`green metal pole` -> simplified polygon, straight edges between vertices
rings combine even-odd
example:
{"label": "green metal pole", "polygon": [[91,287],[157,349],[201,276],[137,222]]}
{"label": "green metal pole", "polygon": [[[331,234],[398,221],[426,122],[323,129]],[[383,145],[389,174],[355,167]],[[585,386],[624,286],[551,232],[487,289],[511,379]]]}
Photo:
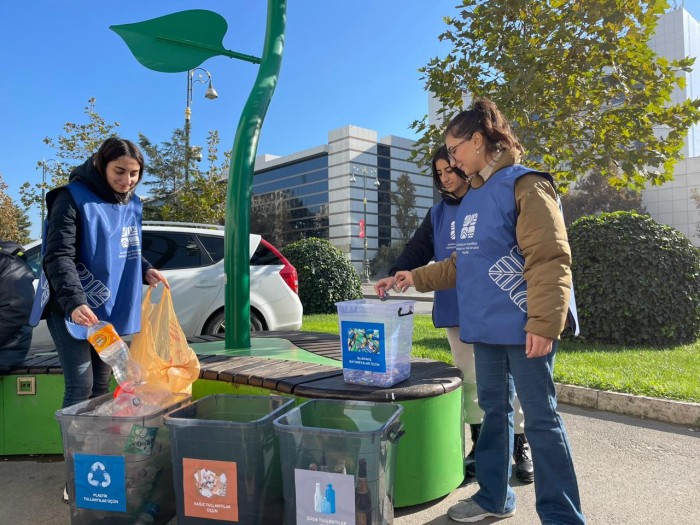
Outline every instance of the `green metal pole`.
{"label": "green metal pole", "polygon": [[284,46],[284,35],[286,19],[286,0],[268,0],[267,22],[264,49],[258,74],[241,116],[235,136],[229,173],[226,207],[225,240],[225,253],[224,264],[226,279],[225,301],[226,309],[225,314],[226,324],[225,341],[227,349],[250,348],[250,296],[249,292],[250,272],[249,265],[250,255],[249,242],[251,201],[255,159],[260,132],[264,118],[278,80]]}

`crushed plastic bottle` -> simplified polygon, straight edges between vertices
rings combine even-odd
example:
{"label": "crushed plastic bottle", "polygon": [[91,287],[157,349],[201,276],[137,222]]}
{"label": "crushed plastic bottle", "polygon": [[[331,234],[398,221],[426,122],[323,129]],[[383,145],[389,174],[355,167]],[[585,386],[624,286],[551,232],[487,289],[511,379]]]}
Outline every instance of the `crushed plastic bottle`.
{"label": "crushed plastic bottle", "polygon": [[101,321],[88,328],[88,340],[92,345],[102,360],[111,366],[115,379],[122,388],[128,392],[133,391],[134,386],[142,382],[142,371],[140,365],[130,357],[128,346],[126,344],[117,333],[112,324],[104,321]]}

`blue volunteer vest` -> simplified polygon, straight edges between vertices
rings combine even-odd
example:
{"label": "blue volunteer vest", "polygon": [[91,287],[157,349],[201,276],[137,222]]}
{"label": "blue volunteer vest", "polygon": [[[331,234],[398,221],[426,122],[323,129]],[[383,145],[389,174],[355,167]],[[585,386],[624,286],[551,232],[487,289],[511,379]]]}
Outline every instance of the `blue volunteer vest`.
{"label": "blue volunteer vest", "polygon": [[[76,250],[76,269],[89,306],[98,318],[113,324],[118,334],[125,335],[140,332],[140,309],[142,293],[141,232],[141,203],[136,195],[125,205],[106,203],[92,192],[87,186],[79,182],[72,182],[67,187],[81,212],[80,242]],[[37,325],[49,297],[49,285],[43,270],[29,324]],[[67,315],[66,324],[69,332],[77,339],[86,339],[88,328],[72,323]],[[42,243],[42,260],[46,244]]]}
{"label": "blue volunteer vest", "polygon": [[[501,345],[524,345],[526,341],[525,325],[527,321],[527,284],[523,276],[524,258],[517,244],[516,235],[517,212],[515,198],[515,183],[522,176],[529,173],[537,173],[552,182],[551,175],[544,173],[539,173],[520,165],[514,165],[500,170],[491,176],[487,184],[466,194],[459,208],[456,219],[458,226],[456,243],[457,259],[457,292],[459,301],[471,306],[460,310],[460,337],[462,341]],[[575,316],[575,302],[572,289],[569,318],[577,328]]]}
{"label": "blue volunteer vest", "polygon": [[[450,257],[455,250],[455,220],[459,206],[458,204],[449,205],[443,200],[430,209],[433,232],[434,261],[441,261]],[[432,311],[434,327],[453,327],[459,325],[459,314],[457,294],[456,289],[434,291],[433,313]]]}

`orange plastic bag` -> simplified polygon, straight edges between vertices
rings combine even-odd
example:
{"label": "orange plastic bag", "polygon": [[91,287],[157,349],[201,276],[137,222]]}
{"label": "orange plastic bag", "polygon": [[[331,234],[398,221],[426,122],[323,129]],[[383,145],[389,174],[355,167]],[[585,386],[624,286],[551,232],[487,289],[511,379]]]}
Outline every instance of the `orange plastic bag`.
{"label": "orange plastic bag", "polygon": [[142,301],[141,332],[133,336],[130,348],[131,357],[141,365],[146,383],[159,385],[175,393],[191,393],[191,385],[199,377],[200,365],[197,355],[189,346],[174,311],[170,289],[163,287],[160,301],[154,304],[151,297],[153,288],[150,286]]}

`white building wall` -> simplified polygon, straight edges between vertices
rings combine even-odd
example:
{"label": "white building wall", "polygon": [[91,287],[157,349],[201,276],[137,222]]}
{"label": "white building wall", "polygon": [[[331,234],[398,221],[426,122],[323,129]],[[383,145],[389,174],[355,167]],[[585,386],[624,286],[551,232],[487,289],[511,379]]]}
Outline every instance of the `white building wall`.
{"label": "white building wall", "polygon": [[[649,213],[656,221],[673,227],[691,239],[696,246],[700,246],[700,238],[695,231],[700,217],[692,195],[694,189],[700,191],[700,125],[695,125],[689,130],[687,139],[682,151],[685,160],[678,163],[674,171],[674,180],[659,187],[651,187],[642,192],[643,202]],[[677,9],[664,14],[660,19],[655,36],[649,42],[650,47],[659,55],[672,60],[690,56],[698,59],[693,72],[685,73],[686,85],[684,89],[676,88],[672,95],[672,103],[680,103],[685,100],[700,98],[700,23],[684,9]]]}

